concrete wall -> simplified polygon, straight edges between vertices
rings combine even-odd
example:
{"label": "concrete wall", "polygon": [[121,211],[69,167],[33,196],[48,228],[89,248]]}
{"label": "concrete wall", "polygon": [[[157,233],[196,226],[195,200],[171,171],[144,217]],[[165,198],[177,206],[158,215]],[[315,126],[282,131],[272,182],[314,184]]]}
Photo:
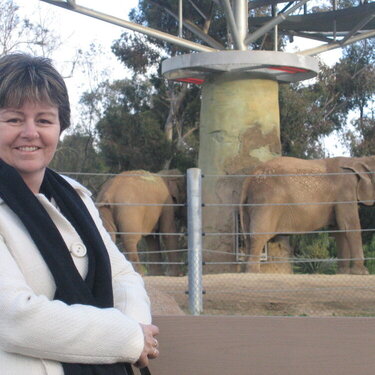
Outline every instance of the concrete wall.
{"label": "concrete wall", "polygon": [[161,330],[159,337],[161,355],[157,360],[151,361],[150,370],[153,375],[215,375],[222,374],[245,375],[372,375],[375,370],[375,357],[373,353],[375,345],[375,336],[374,332],[375,318],[354,318],[262,317],[208,316],[156,316],[154,320]]}

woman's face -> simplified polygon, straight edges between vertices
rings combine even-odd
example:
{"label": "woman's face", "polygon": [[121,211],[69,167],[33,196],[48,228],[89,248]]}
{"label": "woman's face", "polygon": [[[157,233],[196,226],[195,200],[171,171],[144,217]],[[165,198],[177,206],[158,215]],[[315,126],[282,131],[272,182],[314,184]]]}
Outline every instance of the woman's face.
{"label": "woman's face", "polygon": [[26,183],[33,190],[38,190],[43,179],[45,169],[52,159],[56,150],[60,133],[60,126],[58,108],[47,104],[30,102],[26,102],[21,108],[0,108],[0,159],[12,166],[20,173]]}

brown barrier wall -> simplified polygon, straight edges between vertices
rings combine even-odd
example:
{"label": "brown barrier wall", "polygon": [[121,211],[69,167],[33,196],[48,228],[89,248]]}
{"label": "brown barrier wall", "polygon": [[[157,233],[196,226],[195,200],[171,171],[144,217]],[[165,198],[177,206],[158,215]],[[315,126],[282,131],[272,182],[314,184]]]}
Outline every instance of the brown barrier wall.
{"label": "brown barrier wall", "polygon": [[375,375],[375,318],[353,318],[331,317],[325,318],[303,317],[246,317],[224,316],[156,316],[153,321],[160,327],[161,333],[158,338],[161,352],[159,359],[151,361],[150,368],[152,375],[218,375],[222,374],[247,375]]}

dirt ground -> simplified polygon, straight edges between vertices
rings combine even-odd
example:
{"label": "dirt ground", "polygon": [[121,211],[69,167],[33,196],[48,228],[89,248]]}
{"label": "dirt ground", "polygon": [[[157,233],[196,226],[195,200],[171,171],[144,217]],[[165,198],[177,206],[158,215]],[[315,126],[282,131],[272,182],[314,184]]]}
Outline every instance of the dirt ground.
{"label": "dirt ground", "polygon": [[[375,275],[325,275],[275,274],[252,274],[241,273],[237,274],[219,274],[203,276],[203,314],[270,316],[375,316]],[[188,313],[188,280],[186,276],[181,277],[149,276],[145,278],[146,287],[149,291],[154,315],[180,314]]]}

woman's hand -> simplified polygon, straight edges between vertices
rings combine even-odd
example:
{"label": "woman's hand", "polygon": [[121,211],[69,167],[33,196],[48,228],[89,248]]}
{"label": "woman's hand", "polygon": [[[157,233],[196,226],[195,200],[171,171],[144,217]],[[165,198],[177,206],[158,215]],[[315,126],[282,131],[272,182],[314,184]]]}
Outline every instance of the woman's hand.
{"label": "woman's hand", "polygon": [[141,368],[148,366],[149,359],[154,359],[158,357],[159,353],[158,347],[159,345],[157,340],[154,336],[158,335],[160,329],[156,326],[151,324],[150,325],[140,324],[142,328],[144,335],[144,347],[140,357],[135,364],[136,367]]}

